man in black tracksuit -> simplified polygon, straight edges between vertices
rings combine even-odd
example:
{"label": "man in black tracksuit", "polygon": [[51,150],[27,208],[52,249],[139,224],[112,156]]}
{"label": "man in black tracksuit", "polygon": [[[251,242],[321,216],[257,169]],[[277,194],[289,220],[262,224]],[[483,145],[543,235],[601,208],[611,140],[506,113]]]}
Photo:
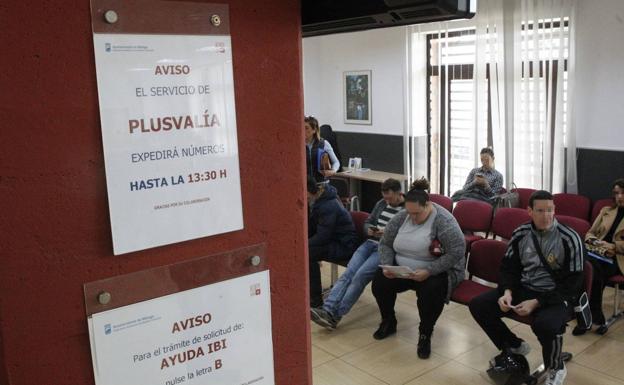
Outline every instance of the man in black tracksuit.
{"label": "man in black tracksuit", "polygon": [[517,337],[501,319],[510,310],[521,316],[533,316],[531,327],[541,344],[544,363],[549,372],[545,384],[562,384],[566,374],[566,368],[561,359],[562,339],[566,324],[572,312],[581,290],[583,278],[583,242],[575,231],[557,222],[554,216],[554,204],[552,195],[546,191],[535,191],[530,198],[528,211],[533,221],[517,228],[514,232],[502,262],[499,284],[497,289],[474,298],[470,304],[470,312],[495,345],[504,352],[527,354],[530,349],[527,343]]}

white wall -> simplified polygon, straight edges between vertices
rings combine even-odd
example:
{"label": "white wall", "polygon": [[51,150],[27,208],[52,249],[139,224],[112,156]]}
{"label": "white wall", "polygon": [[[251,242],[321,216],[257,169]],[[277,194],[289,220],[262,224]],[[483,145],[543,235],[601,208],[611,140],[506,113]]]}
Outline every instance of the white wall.
{"label": "white wall", "polygon": [[574,115],[577,133],[577,147],[624,151],[624,0],[585,0],[578,2],[578,12],[576,38],[577,43],[576,80]]}
{"label": "white wall", "polygon": [[[303,39],[304,77],[304,102],[306,115],[315,115],[321,122],[330,124],[338,131],[403,135],[405,122],[404,105],[406,66],[406,26],[361,32],[323,36]],[[576,96],[573,114],[577,135],[577,147],[624,151],[624,47],[624,0],[578,0],[576,40]],[[343,124],[342,71],[372,69],[372,126]]]}
{"label": "white wall", "polygon": [[[405,27],[394,27],[368,31],[307,38],[303,39],[304,102],[305,114],[315,116],[321,124],[330,124],[334,130],[339,131],[395,135],[402,136],[404,132],[405,119],[404,114],[404,94],[407,86],[405,82],[406,50],[406,36]],[[343,72],[353,70],[371,70],[372,125],[356,125],[344,123],[343,101]]]}

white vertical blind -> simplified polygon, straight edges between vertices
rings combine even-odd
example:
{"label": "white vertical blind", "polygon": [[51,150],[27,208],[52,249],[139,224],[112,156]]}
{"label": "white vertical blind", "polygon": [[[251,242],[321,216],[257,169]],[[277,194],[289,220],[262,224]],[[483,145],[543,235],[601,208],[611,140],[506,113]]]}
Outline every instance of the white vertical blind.
{"label": "white vertical blind", "polygon": [[[468,171],[479,164],[479,148],[492,145],[495,153],[495,168],[503,174],[507,188],[514,182],[521,187],[541,188],[556,192],[567,191],[576,192],[576,147],[570,118],[573,84],[574,52],[573,48],[575,0],[519,0],[511,2],[500,0],[481,0],[476,18],[468,21],[436,23],[412,27],[410,36],[411,84],[411,100],[412,110],[409,135],[429,135],[430,156],[429,166],[432,191],[451,194],[462,186]],[[423,51],[427,44],[427,35],[431,46],[424,56]],[[427,74],[427,57],[433,72]],[[510,110],[506,106],[506,96],[509,96]],[[411,159],[423,155],[411,154]],[[513,180],[507,180],[507,175],[513,176]],[[506,110],[510,115],[510,121],[506,117]]]}

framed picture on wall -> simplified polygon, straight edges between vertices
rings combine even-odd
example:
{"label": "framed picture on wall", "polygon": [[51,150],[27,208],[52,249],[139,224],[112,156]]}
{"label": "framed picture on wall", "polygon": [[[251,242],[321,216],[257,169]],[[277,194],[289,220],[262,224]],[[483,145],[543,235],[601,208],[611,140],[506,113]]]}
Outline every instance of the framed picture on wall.
{"label": "framed picture on wall", "polygon": [[364,70],[362,71],[345,71],[343,76],[344,112],[344,122],[347,124],[372,124],[371,97],[371,70]]}

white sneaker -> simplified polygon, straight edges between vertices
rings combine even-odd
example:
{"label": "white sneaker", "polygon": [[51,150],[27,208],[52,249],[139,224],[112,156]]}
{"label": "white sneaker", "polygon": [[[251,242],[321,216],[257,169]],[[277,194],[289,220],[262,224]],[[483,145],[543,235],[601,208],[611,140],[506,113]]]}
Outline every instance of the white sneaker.
{"label": "white sneaker", "polygon": [[544,385],[562,385],[567,374],[567,370],[565,366],[565,364],[563,364],[563,368],[558,370],[553,369],[549,369],[547,373],[546,382],[545,380]]}
{"label": "white sneaker", "polygon": [[519,347],[515,348],[510,348],[509,350],[511,353],[523,355],[524,356],[528,355],[531,350],[531,346],[526,341],[522,341]]}

